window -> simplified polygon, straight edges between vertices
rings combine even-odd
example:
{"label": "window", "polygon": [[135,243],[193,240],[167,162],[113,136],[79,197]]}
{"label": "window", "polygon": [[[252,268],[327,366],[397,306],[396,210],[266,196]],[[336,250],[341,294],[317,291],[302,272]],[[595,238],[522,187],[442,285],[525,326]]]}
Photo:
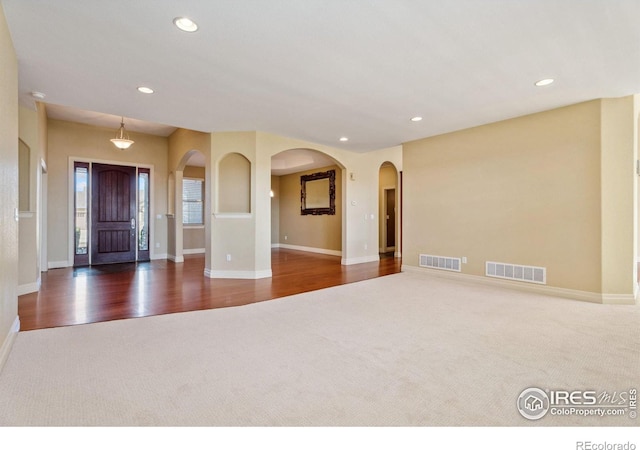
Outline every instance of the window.
{"label": "window", "polygon": [[203,201],[204,193],[204,179],[183,178],[183,224],[188,225],[200,225],[204,224],[204,205]]}
{"label": "window", "polygon": [[88,250],[88,226],[87,222],[88,202],[88,171],[87,164],[76,164],[75,171],[75,255],[82,255],[87,254]]}
{"label": "window", "polygon": [[149,245],[150,223],[149,219],[150,213],[150,169],[142,168],[138,168],[138,207],[137,211],[138,215],[138,260],[148,260],[150,251]]}

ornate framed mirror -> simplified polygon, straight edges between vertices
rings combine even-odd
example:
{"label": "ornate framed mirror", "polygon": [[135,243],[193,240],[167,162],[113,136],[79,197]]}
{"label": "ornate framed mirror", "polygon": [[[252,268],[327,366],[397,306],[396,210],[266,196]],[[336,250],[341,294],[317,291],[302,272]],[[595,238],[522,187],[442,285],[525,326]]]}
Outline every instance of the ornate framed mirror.
{"label": "ornate framed mirror", "polygon": [[325,172],[320,172],[308,175],[301,175],[301,215],[320,215],[324,214],[331,215],[335,215],[335,170],[330,170]]}

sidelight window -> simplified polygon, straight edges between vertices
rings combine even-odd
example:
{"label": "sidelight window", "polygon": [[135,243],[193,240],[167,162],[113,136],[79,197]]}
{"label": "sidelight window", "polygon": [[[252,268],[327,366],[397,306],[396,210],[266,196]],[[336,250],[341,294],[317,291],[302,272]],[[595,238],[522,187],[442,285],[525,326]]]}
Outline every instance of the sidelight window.
{"label": "sidelight window", "polygon": [[150,170],[140,168],[138,174],[138,227],[137,231],[138,235],[138,243],[139,259],[145,260],[148,259],[148,254],[144,255],[140,253],[145,252],[149,252],[149,238],[150,234],[149,213],[150,185]]}
{"label": "sidelight window", "polygon": [[89,218],[89,164],[77,162],[74,165],[74,261],[74,265],[85,265],[89,264],[89,257],[88,253],[89,247],[89,226],[88,222]]}

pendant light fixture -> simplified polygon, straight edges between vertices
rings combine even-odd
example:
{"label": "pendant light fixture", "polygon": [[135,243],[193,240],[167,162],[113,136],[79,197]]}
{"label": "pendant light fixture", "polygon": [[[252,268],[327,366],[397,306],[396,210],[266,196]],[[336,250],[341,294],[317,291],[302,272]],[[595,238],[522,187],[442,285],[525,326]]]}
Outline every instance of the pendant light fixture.
{"label": "pendant light fixture", "polygon": [[128,135],[125,131],[123,118],[121,118],[121,125],[119,130],[115,138],[111,139],[111,142],[119,149],[124,150],[129,148],[134,142],[133,140],[130,140]]}

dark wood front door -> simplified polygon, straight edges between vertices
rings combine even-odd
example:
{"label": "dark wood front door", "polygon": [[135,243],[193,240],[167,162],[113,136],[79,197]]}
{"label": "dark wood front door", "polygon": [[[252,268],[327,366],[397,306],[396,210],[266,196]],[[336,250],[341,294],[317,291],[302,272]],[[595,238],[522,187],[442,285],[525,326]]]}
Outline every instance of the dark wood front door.
{"label": "dark wood front door", "polygon": [[103,264],[136,261],[136,167],[131,167],[100,164],[93,163],[92,168],[92,215],[91,264]]}

